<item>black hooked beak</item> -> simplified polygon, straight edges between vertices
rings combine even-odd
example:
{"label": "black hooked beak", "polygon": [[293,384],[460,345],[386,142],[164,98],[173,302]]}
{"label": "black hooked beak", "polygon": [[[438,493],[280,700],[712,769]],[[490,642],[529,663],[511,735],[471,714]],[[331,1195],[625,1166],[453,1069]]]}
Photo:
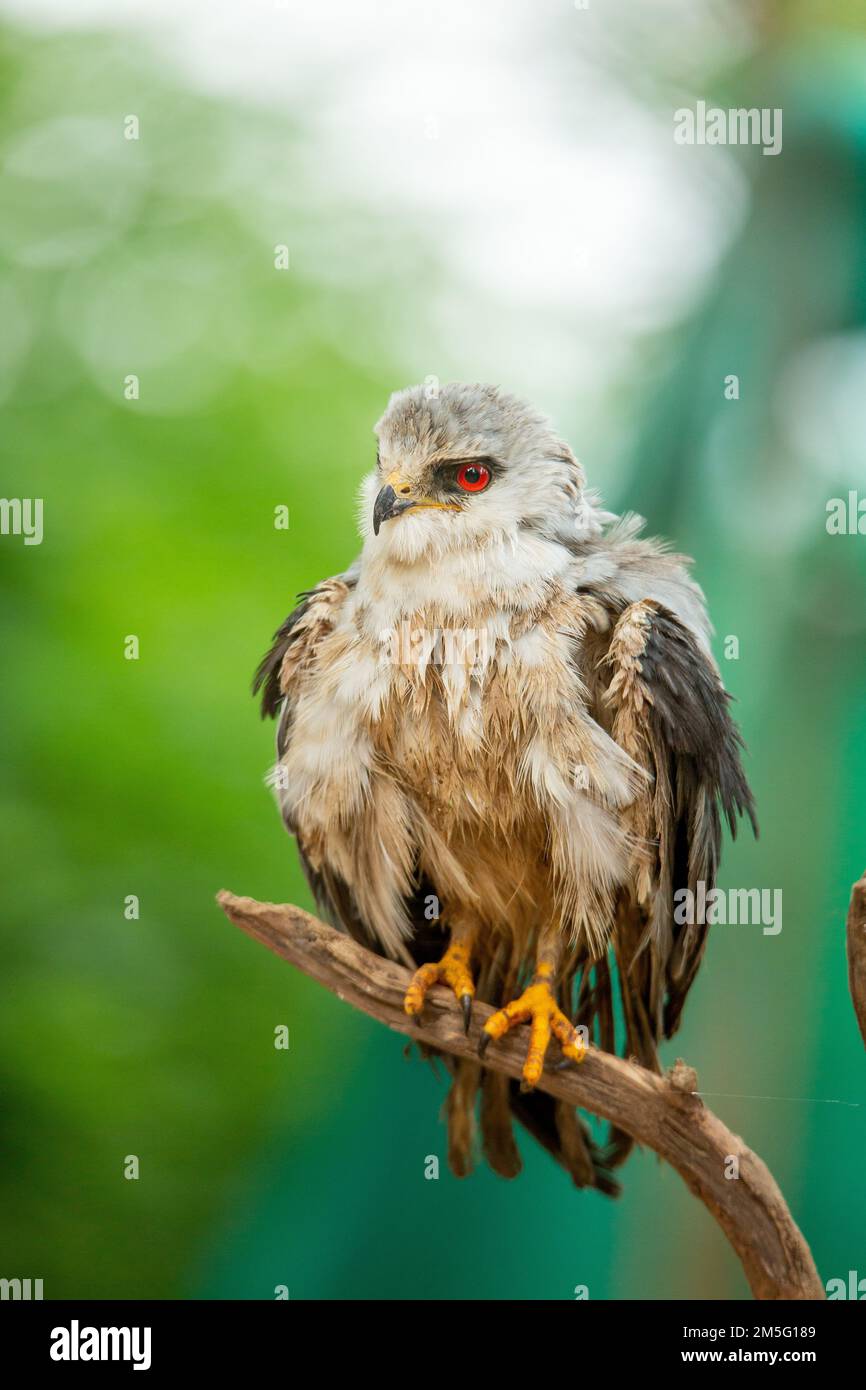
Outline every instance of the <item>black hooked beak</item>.
{"label": "black hooked beak", "polygon": [[375,500],[373,512],[373,524],[374,534],[378,535],[382,523],[401,514],[413,505],[413,501],[398,501],[394,489],[390,484],[386,484],[379,492]]}

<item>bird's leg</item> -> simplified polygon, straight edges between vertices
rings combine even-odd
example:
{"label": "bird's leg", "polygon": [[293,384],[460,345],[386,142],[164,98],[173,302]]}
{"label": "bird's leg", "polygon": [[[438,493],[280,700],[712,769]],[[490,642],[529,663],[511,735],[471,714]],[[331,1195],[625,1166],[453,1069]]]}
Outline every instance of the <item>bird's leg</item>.
{"label": "bird's leg", "polygon": [[428,990],[436,983],[442,983],[451,987],[463,1010],[464,1030],[468,1034],[471,1017],[472,1003],[475,992],[475,985],[471,969],[471,956],[475,933],[475,925],[465,922],[452,925],[449,946],[439,961],[421,966],[414,975],[404,998],[404,1010],[409,1016],[420,1017]]}
{"label": "bird's leg", "polygon": [[484,1026],[479,1045],[479,1055],[483,1056],[491,1041],[500,1039],[517,1024],[527,1022],[531,1025],[529,1046],[524,1064],[522,1089],[533,1089],[541,1077],[546,1052],[552,1035],[560,1042],[564,1056],[570,1061],[582,1062],[586,1054],[586,1049],[577,1030],[557,1005],[555,992],[562,951],[561,936],[554,930],[550,929],[542,934],[537,951],[535,972],[531,981],[520,997],[489,1017]]}

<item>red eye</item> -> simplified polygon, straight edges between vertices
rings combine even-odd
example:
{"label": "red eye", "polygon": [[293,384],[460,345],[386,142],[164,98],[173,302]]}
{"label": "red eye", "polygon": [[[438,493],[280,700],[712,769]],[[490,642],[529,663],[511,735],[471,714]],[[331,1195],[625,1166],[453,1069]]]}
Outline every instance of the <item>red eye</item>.
{"label": "red eye", "polygon": [[490,471],[484,464],[467,464],[462,466],[457,473],[457,483],[463,489],[470,492],[478,492],[484,489],[488,485],[491,476]]}

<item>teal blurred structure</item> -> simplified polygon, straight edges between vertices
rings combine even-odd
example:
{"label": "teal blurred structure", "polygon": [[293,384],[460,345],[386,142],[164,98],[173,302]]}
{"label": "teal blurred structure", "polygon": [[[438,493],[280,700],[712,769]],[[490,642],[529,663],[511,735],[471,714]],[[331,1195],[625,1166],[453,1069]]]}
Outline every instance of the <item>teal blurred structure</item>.
{"label": "teal blurred structure", "polygon": [[[546,1155],[524,1144],[525,1173],[508,1185],[481,1168],[462,1184],[446,1173],[441,1083],[391,1036],[239,936],[212,901],[219,887],[310,906],[309,894],[263,782],[272,747],[248,694],[253,667],[299,591],[353,558],[356,484],[373,459],[372,425],[408,368],[396,347],[415,322],[443,378],[476,376],[455,335],[447,352],[429,328],[437,306],[458,291],[446,259],[386,209],[344,207],[369,258],[351,282],[275,270],[274,249],[289,212],[294,242],[307,247],[330,232],[307,162],[304,118],[203,92],[116,33],[33,31],[9,22],[1,33],[0,444],[4,496],[44,498],[45,538],[39,547],[1,536],[4,764],[3,1101],[0,1275],[43,1278],[47,1297],[268,1298],[283,1284],[294,1298],[571,1298],[585,1284],[592,1298],[747,1297],[745,1280],[717,1228],[672,1172],[646,1152],[629,1161],[619,1202],[576,1191]],[[865,1269],[866,1062],[847,994],[843,925],[850,884],[864,868],[866,537],[827,533],[827,501],[866,489],[866,37],[852,6],[765,8],[766,25],[741,62],[687,77],[719,105],[783,107],[785,148],[777,159],[741,151],[744,214],[689,308],[636,334],[628,363],[591,420],[576,408],[558,421],[612,507],[637,510],[695,560],[718,632],[717,654],[744,730],[763,836],[725,847],[722,883],[783,889],[784,930],[718,927],[669,1060],[688,1058],[711,1105],[770,1165],[826,1279]],[[686,74],[642,70],[635,35],[597,60],[621,67],[654,113],[680,106]],[[122,138],[128,112],[142,112],[140,141]],[[443,1159],[439,1181],[424,1179],[427,1155]],[[290,1028],[289,1051],[273,1048],[278,1025]],[[124,1177],[127,1156],[138,1156],[140,1178]],[[273,526],[279,506],[289,507],[289,530]],[[464,312],[484,316],[481,291]],[[134,633],[140,658],[123,657]]]}

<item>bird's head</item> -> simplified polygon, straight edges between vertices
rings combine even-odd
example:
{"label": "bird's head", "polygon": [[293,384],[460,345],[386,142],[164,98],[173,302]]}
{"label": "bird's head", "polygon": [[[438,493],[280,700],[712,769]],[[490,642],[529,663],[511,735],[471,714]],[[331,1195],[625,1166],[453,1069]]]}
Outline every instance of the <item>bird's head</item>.
{"label": "bird's head", "polygon": [[578,540],[598,532],[607,514],[599,512],[591,495],[586,492],[582,466],[544,418],[523,403],[491,386],[455,383],[433,390],[422,385],[395,392],[375,430],[378,440],[377,468],[363,483],[361,528],[368,542],[399,560],[412,561],[425,554],[467,549],[498,540],[514,543],[522,530],[551,539]]}

